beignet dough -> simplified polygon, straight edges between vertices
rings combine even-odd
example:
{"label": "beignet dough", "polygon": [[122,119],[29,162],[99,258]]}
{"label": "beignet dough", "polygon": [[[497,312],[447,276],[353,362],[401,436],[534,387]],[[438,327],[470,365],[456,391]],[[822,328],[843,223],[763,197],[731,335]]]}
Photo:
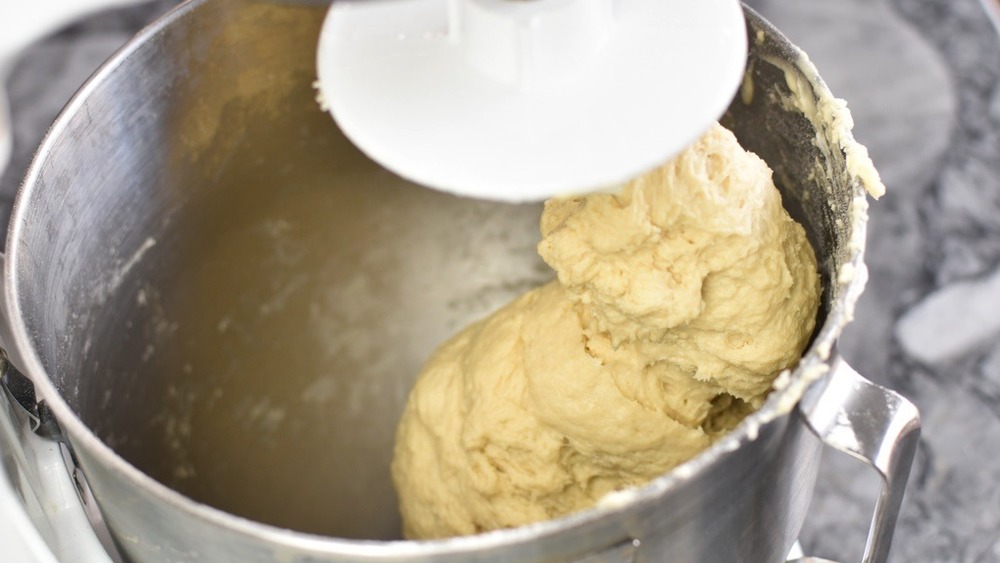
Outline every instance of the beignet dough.
{"label": "beignet dough", "polygon": [[697,454],[763,402],[775,375],[797,362],[813,331],[820,292],[815,256],[802,227],[788,216],[765,162],[740,147],[731,132],[717,125],[676,159],[611,193],[547,201],[541,221],[540,256],[558,272],[558,280],[530,292],[450,339],[431,356],[411,393],[398,430],[392,469],[407,538],[438,538],[522,525],[564,515],[594,505],[604,494],[649,481]]}

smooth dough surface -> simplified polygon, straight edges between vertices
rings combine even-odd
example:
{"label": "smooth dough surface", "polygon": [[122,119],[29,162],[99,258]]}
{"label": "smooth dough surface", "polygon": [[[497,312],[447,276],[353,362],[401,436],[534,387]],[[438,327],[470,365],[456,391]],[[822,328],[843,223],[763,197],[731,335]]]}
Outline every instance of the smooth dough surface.
{"label": "smooth dough surface", "polygon": [[546,201],[539,254],[558,274],[559,279],[526,294],[450,339],[429,359],[410,396],[397,433],[392,473],[399,496],[405,536],[415,539],[465,535],[557,517],[592,506],[606,493],[647,482],[697,454],[762,403],[776,374],[797,362],[814,328],[820,291],[815,257],[802,228],[786,214],[766,163],[741,148],[731,132],[717,125],[676,159],[621,188],[617,193]]}

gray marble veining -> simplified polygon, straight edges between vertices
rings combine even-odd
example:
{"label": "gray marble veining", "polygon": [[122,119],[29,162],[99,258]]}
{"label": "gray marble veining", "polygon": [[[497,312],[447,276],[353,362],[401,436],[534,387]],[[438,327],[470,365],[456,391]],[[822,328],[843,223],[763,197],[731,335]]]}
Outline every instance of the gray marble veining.
{"label": "gray marble veining", "polygon": [[[890,191],[872,206],[868,261],[872,277],[853,324],[841,340],[841,352],[868,378],[903,392],[920,407],[925,429],[894,543],[892,562],[949,561],[968,563],[1000,561],[1000,267],[1000,37],[979,0],[758,0],[749,2],[807,51],[836,95],[847,100],[855,117],[857,137],[867,145]],[[0,180],[0,224],[4,224],[20,178],[47,125],[84,78],[139,27],[177,2],[160,0],[146,5],[97,15],[32,47],[10,78],[16,148],[10,168]],[[855,461],[832,454],[825,457],[820,481],[802,538],[806,553],[844,561],[859,560],[875,491],[875,478]]]}

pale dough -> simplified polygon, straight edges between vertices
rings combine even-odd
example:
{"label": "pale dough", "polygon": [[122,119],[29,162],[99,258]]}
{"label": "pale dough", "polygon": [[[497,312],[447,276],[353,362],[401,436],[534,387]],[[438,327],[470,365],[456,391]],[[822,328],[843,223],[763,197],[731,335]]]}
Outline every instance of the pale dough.
{"label": "pale dough", "polygon": [[430,358],[413,390],[399,426],[392,469],[407,538],[432,538],[470,534],[553,518],[591,506],[605,494],[651,480],[697,454],[762,403],[776,374],[796,363],[813,330],[820,291],[815,257],[801,226],[788,217],[765,162],[742,149],[729,131],[717,125],[675,160],[611,193],[548,201],[542,217],[539,253],[558,273],[558,280],[528,293],[449,340]]}

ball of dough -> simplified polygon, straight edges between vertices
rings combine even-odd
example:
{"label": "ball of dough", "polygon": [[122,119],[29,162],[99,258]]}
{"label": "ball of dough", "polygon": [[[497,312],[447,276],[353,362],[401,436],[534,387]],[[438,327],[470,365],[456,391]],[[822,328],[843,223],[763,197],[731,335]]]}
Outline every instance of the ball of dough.
{"label": "ball of dough", "polygon": [[539,255],[558,272],[558,279],[526,294],[450,339],[431,356],[411,393],[398,429],[392,469],[407,538],[438,538],[522,525],[563,515],[592,506],[607,493],[647,482],[697,454],[762,403],[776,374],[797,362],[813,331],[820,290],[815,257],[802,228],[787,215],[766,163],[740,147],[731,132],[717,125],[673,161],[623,186],[617,193],[549,200],[542,215]]}

